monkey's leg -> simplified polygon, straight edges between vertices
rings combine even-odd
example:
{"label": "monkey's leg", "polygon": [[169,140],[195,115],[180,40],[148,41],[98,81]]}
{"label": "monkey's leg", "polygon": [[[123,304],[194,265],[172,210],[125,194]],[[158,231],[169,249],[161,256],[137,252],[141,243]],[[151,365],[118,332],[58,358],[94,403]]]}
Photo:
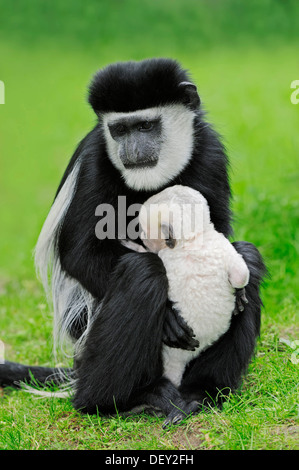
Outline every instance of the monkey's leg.
{"label": "monkey's leg", "polygon": [[237,242],[233,245],[243,257],[250,271],[250,280],[245,289],[248,303],[244,305],[244,311],[238,315],[233,316],[229,330],[215,343],[201,354],[197,359],[192,362],[185,372],[180,389],[183,397],[187,400],[198,400],[203,403],[220,404],[223,398],[231,391],[235,391],[240,385],[242,376],[246,371],[253,354],[260,328],[260,317],[262,302],[260,296],[259,287],[266,270],[264,263],[257,249],[252,244],[245,242]]}
{"label": "monkey's leg", "polygon": [[134,406],[138,404],[138,390],[144,389],[149,384],[156,381],[162,375],[162,360],[161,356],[163,327],[165,317],[168,283],[164,265],[158,256],[152,253],[131,253],[122,257],[111,277],[110,287],[105,296],[100,310],[93,321],[84,344],[77,371],[77,379],[74,401],[75,408],[90,413],[98,412],[108,413],[115,412],[115,407],[120,411],[129,409],[134,400]]}

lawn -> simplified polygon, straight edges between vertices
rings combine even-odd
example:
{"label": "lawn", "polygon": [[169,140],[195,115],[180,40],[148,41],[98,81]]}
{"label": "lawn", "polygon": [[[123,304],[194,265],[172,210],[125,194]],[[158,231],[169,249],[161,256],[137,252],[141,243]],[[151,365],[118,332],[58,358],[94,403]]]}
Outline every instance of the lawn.
{"label": "lawn", "polygon": [[[97,416],[82,416],[73,410],[69,401],[61,399],[38,399],[23,391],[0,391],[0,449],[272,449],[299,449],[298,360],[299,346],[292,342],[299,340],[298,256],[299,244],[299,106],[291,103],[291,82],[299,78],[298,55],[299,7],[295,2],[266,1],[261,7],[255,0],[250,8],[232,0],[208,7],[206,2],[169,0],[162,2],[146,0],[140,9],[136,0],[95,3],[72,2],[72,9],[61,2],[45,2],[45,11],[34,1],[16,1],[18,8],[0,0],[0,78],[5,84],[5,104],[0,106],[0,197],[1,201],[0,260],[0,338],[5,344],[5,356],[8,360],[48,366],[55,364],[52,352],[52,315],[34,271],[32,252],[61,176],[75,146],[94,124],[95,118],[86,101],[86,87],[93,73],[108,62],[155,56],[169,56],[177,59],[191,71],[210,121],[223,136],[231,162],[235,240],[247,240],[256,244],[266,261],[270,274],[262,289],[264,303],[261,334],[256,353],[239,393],[228,400],[223,409],[202,413],[167,431],[162,430],[163,419],[141,415],[125,418],[104,419]],[[69,358],[58,358],[67,365]]]}

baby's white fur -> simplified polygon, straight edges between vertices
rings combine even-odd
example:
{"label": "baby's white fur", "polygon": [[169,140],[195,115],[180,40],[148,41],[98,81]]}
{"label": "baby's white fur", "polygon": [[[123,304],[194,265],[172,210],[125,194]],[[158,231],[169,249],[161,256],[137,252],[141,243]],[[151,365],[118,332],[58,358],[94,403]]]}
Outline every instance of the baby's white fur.
{"label": "baby's white fur", "polygon": [[[214,342],[228,330],[235,304],[234,288],[242,288],[249,282],[249,271],[241,255],[237,253],[231,244],[222,234],[217,232],[210,220],[209,210],[207,202],[201,194],[188,187],[177,185],[164,190],[152,197],[142,206],[139,218],[143,233],[143,243],[152,251],[156,251],[163,262],[166,269],[169,285],[169,298],[192,329],[200,346],[194,351],[172,348],[165,345],[163,349],[164,376],[170,379],[175,385],[179,386],[186,366],[190,360],[197,356]],[[182,216],[177,211],[178,207],[184,208],[188,200],[196,214],[195,225],[189,224],[187,230],[181,230],[182,237],[176,240],[174,248],[167,247],[163,236],[153,241],[147,236],[155,223],[161,225],[169,224],[169,214],[165,208],[168,204],[169,212],[176,207],[173,217],[173,236],[174,240],[180,223],[182,225]],[[149,210],[154,204],[156,209]],[[163,210],[158,210],[163,204]]]}

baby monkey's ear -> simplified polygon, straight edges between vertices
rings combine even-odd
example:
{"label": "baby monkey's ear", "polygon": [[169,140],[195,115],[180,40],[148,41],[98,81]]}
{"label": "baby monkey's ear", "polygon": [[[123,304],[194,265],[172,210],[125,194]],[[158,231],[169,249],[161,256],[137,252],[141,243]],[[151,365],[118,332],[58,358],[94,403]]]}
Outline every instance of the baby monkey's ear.
{"label": "baby monkey's ear", "polygon": [[166,246],[170,248],[174,248],[176,244],[176,241],[174,237],[173,228],[171,224],[161,224],[161,231],[165,238],[165,240]]}

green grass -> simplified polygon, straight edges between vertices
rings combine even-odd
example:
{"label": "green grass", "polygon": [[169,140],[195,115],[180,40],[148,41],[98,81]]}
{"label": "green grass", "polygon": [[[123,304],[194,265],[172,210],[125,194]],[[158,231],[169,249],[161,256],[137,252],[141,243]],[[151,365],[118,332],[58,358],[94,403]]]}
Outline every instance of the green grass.
{"label": "green grass", "polygon": [[96,416],[82,416],[75,412],[67,400],[54,398],[50,399],[37,399],[23,392],[5,392],[0,413],[1,434],[1,449],[123,449],[141,450],[186,449],[192,450],[201,449],[243,450],[262,449],[266,450],[281,449],[296,449],[298,445],[298,405],[296,365],[290,361],[290,351],[279,343],[277,334],[269,331],[259,345],[257,355],[250,367],[249,372],[238,395],[232,396],[221,411],[213,409],[209,412],[203,413],[168,431],[161,430],[163,419],[141,415],[124,418],[117,417],[106,419]]}
{"label": "green grass", "polygon": [[[10,3],[1,4],[0,78],[6,85],[6,105],[0,105],[1,160],[0,181],[1,217],[0,232],[0,337],[5,343],[6,359],[32,364],[53,365],[52,344],[52,316],[34,272],[32,251],[61,176],[75,146],[93,125],[95,118],[86,103],[86,86],[95,69],[111,61],[166,55],[176,58],[191,70],[210,120],[224,137],[231,163],[235,238],[255,242],[266,261],[271,275],[262,290],[264,304],[261,335],[253,361],[239,393],[229,399],[222,411],[213,410],[201,414],[166,432],[161,429],[163,418],[140,416],[106,419],[82,416],[75,412],[67,399],[37,399],[25,392],[2,391],[0,398],[0,449],[298,449],[298,391],[299,365],[292,362],[293,350],[279,339],[299,340],[298,301],[299,205],[298,200],[299,162],[299,106],[290,102],[290,82],[299,78],[297,29],[298,9],[293,2],[252,2],[252,10],[241,11],[237,1],[219,3],[213,15],[204,2],[180,1],[168,2],[145,1],[143,9],[138,9],[137,2],[130,0],[125,8],[123,2],[101,3],[101,13],[109,19],[102,21],[92,0],[82,14],[78,2],[74,2],[73,14],[59,2],[51,2],[51,7],[44,13],[35,1],[18,2],[21,6],[12,13]],[[272,13],[266,22],[261,20],[268,7]],[[287,14],[281,5],[286,3],[290,6]]]}

